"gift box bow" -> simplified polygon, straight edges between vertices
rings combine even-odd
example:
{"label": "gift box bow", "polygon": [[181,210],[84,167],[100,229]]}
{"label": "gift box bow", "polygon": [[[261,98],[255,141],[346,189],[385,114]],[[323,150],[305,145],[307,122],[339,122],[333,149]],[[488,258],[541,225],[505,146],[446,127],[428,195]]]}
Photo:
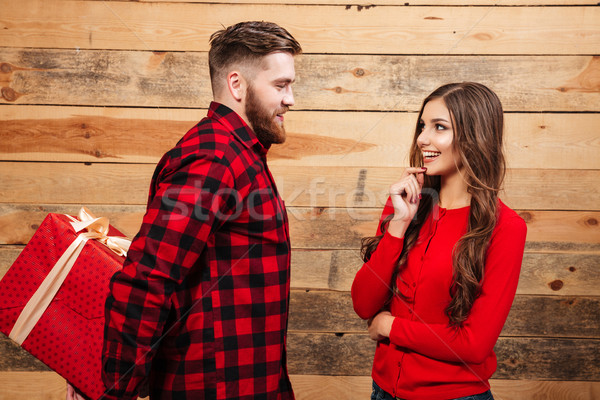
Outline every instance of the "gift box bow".
{"label": "gift box bow", "polygon": [[82,207],[78,215],[78,219],[68,216],[71,220],[71,224],[76,233],[81,232],[57,261],[52,269],[22,310],[9,335],[11,339],[21,345],[35,326],[53,299],[72,268],[86,243],[90,239],[97,240],[119,256],[126,256],[131,241],[123,237],[108,236],[109,228],[109,220],[104,217],[95,217],[87,208]]}

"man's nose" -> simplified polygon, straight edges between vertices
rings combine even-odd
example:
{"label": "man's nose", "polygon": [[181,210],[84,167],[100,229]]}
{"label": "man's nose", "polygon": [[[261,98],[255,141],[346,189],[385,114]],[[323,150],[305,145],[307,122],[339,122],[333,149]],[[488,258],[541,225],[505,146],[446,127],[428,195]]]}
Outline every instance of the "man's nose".
{"label": "man's nose", "polygon": [[291,88],[290,88],[288,93],[283,97],[283,104],[287,106],[292,106],[295,104],[293,92]]}

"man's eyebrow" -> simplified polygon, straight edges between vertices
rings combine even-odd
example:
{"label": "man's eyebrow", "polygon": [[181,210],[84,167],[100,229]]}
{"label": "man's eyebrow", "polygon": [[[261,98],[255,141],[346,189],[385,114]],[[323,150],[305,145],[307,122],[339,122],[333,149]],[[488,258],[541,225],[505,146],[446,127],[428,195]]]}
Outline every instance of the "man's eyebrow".
{"label": "man's eyebrow", "polygon": [[295,78],[278,78],[274,80],[274,82],[289,83],[293,83],[295,82]]}

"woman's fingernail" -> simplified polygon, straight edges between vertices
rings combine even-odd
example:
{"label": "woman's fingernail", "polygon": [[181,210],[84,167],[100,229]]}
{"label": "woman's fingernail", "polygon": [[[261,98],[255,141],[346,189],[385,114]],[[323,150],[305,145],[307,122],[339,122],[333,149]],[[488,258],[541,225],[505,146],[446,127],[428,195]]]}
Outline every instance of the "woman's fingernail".
{"label": "woman's fingernail", "polygon": [[421,168],[423,171],[427,171],[427,168],[426,167],[422,167]]}
{"label": "woman's fingernail", "polygon": [[422,195],[423,194],[419,193],[418,198],[421,199],[422,199]]}

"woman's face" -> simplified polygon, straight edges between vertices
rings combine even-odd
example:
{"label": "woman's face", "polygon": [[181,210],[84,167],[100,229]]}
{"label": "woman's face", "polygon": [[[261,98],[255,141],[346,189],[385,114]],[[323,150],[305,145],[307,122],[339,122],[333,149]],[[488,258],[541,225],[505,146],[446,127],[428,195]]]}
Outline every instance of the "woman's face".
{"label": "woman's face", "polygon": [[420,122],[421,131],[417,139],[417,144],[421,152],[423,159],[423,165],[427,168],[426,175],[439,175],[445,177],[449,177],[458,173],[458,169],[462,166],[459,156],[453,145],[454,135],[452,120],[450,113],[444,102],[441,98],[435,98],[425,105]]}

